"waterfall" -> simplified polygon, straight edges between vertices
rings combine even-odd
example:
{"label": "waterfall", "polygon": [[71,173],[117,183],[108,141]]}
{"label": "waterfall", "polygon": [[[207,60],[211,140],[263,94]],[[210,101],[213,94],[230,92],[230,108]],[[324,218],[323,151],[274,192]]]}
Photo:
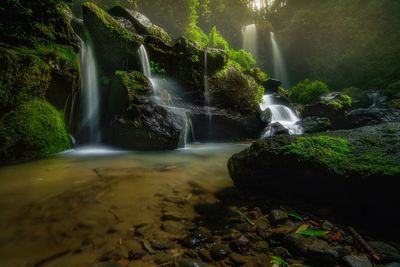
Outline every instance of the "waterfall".
{"label": "waterfall", "polygon": [[273,76],[276,78],[280,80],[285,88],[289,88],[290,84],[287,72],[282,53],[276,40],[274,32],[270,33],[272,51],[273,67]]}
{"label": "waterfall", "polygon": [[211,130],[212,117],[210,105],[209,87],[208,82],[208,52],[207,48],[205,49],[204,50],[204,104],[205,110],[207,114],[209,131]]}
{"label": "waterfall", "polygon": [[[271,124],[278,122],[279,123],[289,130],[289,134],[295,135],[302,134],[303,132],[301,127],[297,124],[300,120],[293,110],[286,106],[282,105],[276,103],[274,95],[264,95],[262,103],[260,105],[261,110],[264,111],[268,108],[271,112],[272,116],[271,120]],[[263,134],[263,137],[267,137],[273,135],[273,133],[269,125]]]}
{"label": "waterfall", "polygon": [[142,66],[142,70],[145,76],[149,79],[151,79],[152,78],[150,64],[147,52],[144,46],[142,44],[139,48],[138,55],[139,53],[140,61]]}
{"label": "waterfall", "polygon": [[96,63],[93,48],[89,40],[84,41],[83,39],[80,39],[81,48],[80,52],[81,68],[81,87],[82,93],[83,115],[83,128],[88,135],[88,139],[89,143],[97,143],[101,140],[100,123],[100,100],[99,83]]}
{"label": "waterfall", "polygon": [[184,147],[188,144],[189,134],[192,128],[191,126],[192,124],[188,115],[186,109],[173,106],[171,94],[173,93],[173,87],[177,86],[165,78],[153,77],[151,70],[148,54],[145,47],[142,44],[139,48],[138,53],[142,67],[143,73],[150,81],[153,89],[154,97],[154,102],[161,106],[163,106],[171,111],[176,115],[182,119],[184,123],[182,131],[180,135],[180,146]]}
{"label": "waterfall", "polygon": [[257,62],[258,47],[257,28],[255,24],[250,24],[252,25],[248,25],[243,28],[243,49],[251,53],[256,60]]}

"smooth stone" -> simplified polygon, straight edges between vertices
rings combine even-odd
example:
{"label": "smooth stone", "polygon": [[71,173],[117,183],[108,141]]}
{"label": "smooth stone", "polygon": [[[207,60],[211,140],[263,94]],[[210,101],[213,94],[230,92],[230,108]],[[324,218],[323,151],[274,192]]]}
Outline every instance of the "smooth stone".
{"label": "smooth stone", "polygon": [[182,243],[183,245],[184,246],[188,248],[194,248],[204,243],[209,243],[214,241],[214,239],[213,237],[209,232],[200,230],[192,233],[184,239]]}
{"label": "smooth stone", "polygon": [[393,262],[399,262],[400,260],[400,255],[397,249],[392,246],[388,244],[383,242],[371,241],[372,242],[368,242],[368,243],[375,251],[381,259],[381,261],[386,263]]}
{"label": "smooth stone", "polygon": [[343,260],[346,264],[346,266],[351,267],[373,267],[372,263],[371,262],[367,256],[363,255],[348,255],[343,258]]}
{"label": "smooth stone", "polygon": [[128,253],[128,259],[131,260],[137,260],[142,258],[148,254],[145,250],[140,249],[138,250],[133,250]]}
{"label": "smooth stone", "polygon": [[164,252],[160,252],[155,254],[153,259],[156,264],[164,264],[168,262],[173,262],[174,258],[174,256]]}
{"label": "smooth stone", "polygon": [[285,212],[281,210],[272,210],[269,215],[270,217],[271,223],[276,225],[279,224],[285,223],[288,219],[288,214]]}
{"label": "smooth stone", "polygon": [[164,250],[171,249],[176,247],[175,243],[171,242],[173,241],[168,240],[164,239],[166,240],[151,240],[151,246],[155,249],[160,250]]}
{"label": "smooth stone", "polygon": [[229,247],[226,246],[221,244],[216,244],[211,248],[210,253],[213,259],[217,261],[224,259],[228,257],[230,253],[230,251]]}
{"label": "smooth stone", "polygon": [[330,222],[326,220],[322,223],[321,228],[326,231],[331,231],[334,227],[334,225]]}
{"label": "smooth stone", "polygon": [[246,257],[240,254],[236,253],[232,253],[230,256],[230,260],[234,263],[240,265],[244,265],[247,261]]}
{"label": "smooth stone", "polygon": [[314,238],[308,237],[304,237],[296,233],[291,233],[284,238],[283,242],[283,246],[296,256],[303,257],[311,261],[312,265],[319,266],[325,266],[323,267],[333,266],[336,264],[338,257],[338,252],[325,241]]}
{"label": "smooth stone", "polygon": [[183,258],[178,262],[178,266],[181,267],[204,267],[205,265],[204,263],[198,260],[187,258]]}
{"label": "smooth stone", "polygon": [[164,230],[169,233],[176,234],[178,234],[185,230],[185,225],[179,222],[175,221],[164,221],[162,225]]}
{"label": "smooth stone", "polygon": [[99,262],[101,263],[96,263],[93,265],[91,266],[94,267],[121,267],[123,266],[119,264],[114,262]]}
{"label": "smooth stone", "polygon": [[269,248],[269,245],[267,241],[258,241],[255,243],[255,247],[257,251],[262,252],[267,252]]}
{"label": "smooth stone", "polygon": [[384,266],[386,267],[400,267],[400,263],[390,263],[386,265]]}

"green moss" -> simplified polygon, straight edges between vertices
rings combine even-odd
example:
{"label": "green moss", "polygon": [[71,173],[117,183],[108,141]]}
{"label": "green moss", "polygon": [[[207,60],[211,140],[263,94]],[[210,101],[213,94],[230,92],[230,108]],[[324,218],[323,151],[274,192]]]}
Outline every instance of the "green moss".
{"label": "green moss", "polygon": [[350,96],[346,95],[340,95],[339,98],[332,101],[328,104],[330,105],[336,110],[347,109],[351,107],[352,103],[352,99]]}
{"label": "green moss", "polygon": [[295,86],[290,90],[290,92],[289,97],[292,102],[302,104],[311,104],[319,101],[321,96],[325,95],[329,93],[329,89],[326,84],[321,81],[316,80],[314,81],[306,79]]}
{"label": "green moss", "polygon": [[389,159],[383,153],[373,152],[357,153],[351,143],[347,140],[342,138],[326,136],[322,135],[323,136],[317,136],[299,137],[292,143],[281,148],[277,153],[282,153],[285,155],[295,157],[299,162],[311,164],[326,168],[333,174],[344,175],[355,172],[366,176],[375,175],[387,175],[400,174],[400,166],[395,162]]}
{"label": "green moss", "polygon": [[10,161],[20,159],[28,159],[41,157],[69,149],[71,147],[71,143],[62,114],[56,110],[53,106],[42,100],[36,99],[25,103],[20,106],[14,111],[6,115],[0,122],[0,159]]}
{"label": "green moss", "polygon": [[163,76],[167,75],[166,74],[166,70],[160,66],[160,64],[156,62],[152,61],[150,61],[151,72],[158,75]]}
{"label": "green moss", "polygon": [[101,21],[102,25],[106,28],[108,32],[122,40],[126,42],[137,42],[141,43],[136,36],[125,29],[109,14],[104,10],[99,7],[95,4],[93,3],[87,2],[83,4],[84,9],[88,10],[93,14],[94,14],[99,21]]}
{"label": "green moss", "polygon": [[384,93],[387,97],[392,98],[400,97],[400,81],[398,81],[391,83],[384,91]]}
{"label": "green moss", "polygon": [[389,106],[395,109],[400,109],[400,99],[394,99],[389,102]]}
{"label": "green moss", "polygon": [[0,65],[4,67],[0,77],[0,110],[7,110],[25,101],[32,99],[33,97],[44,98],[49,87],[52,77],[51,73],[55,71],[65,76],[71,76],[78,75],[79,71],[79,57],[71,47],[59,45],[39,45],[33,48],[21,46],[17,48],[0,47]]}
{"label": "green moss", "polygon": [[148,95],[151,93],[150,82],[141,72],[133,71],[128,72],[126,71],[116,71],[115,75],[118,81],[120,81],[123,85],[128,91],[129,97],[129,99],[132,99],[134,95]]}

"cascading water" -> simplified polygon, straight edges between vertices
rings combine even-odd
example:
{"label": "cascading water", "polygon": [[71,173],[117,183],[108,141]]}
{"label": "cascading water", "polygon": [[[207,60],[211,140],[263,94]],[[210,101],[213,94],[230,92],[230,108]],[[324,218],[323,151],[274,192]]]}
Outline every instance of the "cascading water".
{"label": "cascading water", "polygon": [[255,24],[250,24],[252,25],[248,25],[243,28],[243,49],[251,53],[256,60],[257,62],[258,50],[258,45],[257,28]]}
{"label": "cascading water", "polygon": [[142,67],[143,72],[145,76],[149,79],[152,85],[155,98],[154,101],[158,104],[164,106],[171,111],[178,117],[183,118],[184,126],[183,124],[180,140],[180,146],[186,147],[191,129],[191,122],[186,109],[173,106],[171,99],[172,90],[168,91],[169,87],[174,87],[174,84],[171,83],[164,79],[153,77],[151,70],[149,58],[145,47],[142,44],[139,48],[138,52]]}
{"label": "cascading water", "polygon": [[81,83],[83,110],[83,128],[85,133],[87,132],[88,143],[94,144],[99,143],[101,138],[100,125],[100,100],[99,83],[96,63],[93,48],[89,40],[85,41],[82,39],[80,39],[81,48],[80,52],[81,68],[81,77],[82,75]]}
{"label": "cascading water", "polygon": [[280,80],[285,88],[289,88],[290,86],[288,75],[282,54],[278,44],[276,40],[274,32],[270,33],[272,51],[273,65],[273,76],[276,78]]}
{"label": "cascading water", "polygon": [[[282,105],[276,103],[274,95],[264,95],[262,103],[260,105],[261,110],[264,111],[268,108],[271,112],[272,116],[271,120],[271,124],[278,122],[283,126],[289,130],[289,134],[296,135],[302,134],[303,132],[302,128],[297,124],[300,120],[293,110],[286,106]],[[268,137],[274,134],[270,126],[263,132],[263,137]]]}
{"label": "cascading water", "polygon": [[210,105],[209,87],[208,82],[208,52],[207,48],[205,49],[204,50],[204,97],[205,105],[204,105],[208,120],[209,131],[211,130],[212,118],[211,110]]}

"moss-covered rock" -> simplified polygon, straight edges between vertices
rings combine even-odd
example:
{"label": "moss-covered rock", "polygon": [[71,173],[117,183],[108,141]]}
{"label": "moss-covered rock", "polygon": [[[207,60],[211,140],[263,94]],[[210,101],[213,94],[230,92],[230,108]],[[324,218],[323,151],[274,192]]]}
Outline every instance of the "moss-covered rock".
{"label": "moss-covered rock", "polygon": [[[242,190],[281,197],[289,196],[295,200],[305,200],[341,208],[343,213],[364,210],[368,210],[368,217],[374,214],[380,214],[383,209],[392,208],[400,202],[400,198],[398,193],[400,172],[400,123],[387,123],[374,126],[370,126],[356,129],[335,131],[317,135],[307,135],[298,137],[290,136],[281,136],[258,141],[253,144],[250,148],[233,156],[229,161],[228,165],[230,174],[236,186]],[[390,217],[392,213],[382,213]]]}
{"label": "moss-covered rock", "polygon": [[293,87],[290,91],[289,97],[292,102],[305,105],[308,104],[313,104],[319,101],[321,96],[327,95],[330,91],[327,85],[321,81],[316,80],[314,81],[307,79],[306,79]]}
{"label": "moss-covered rock", "polygon": [[142,37],[127,30],[122,26],[109,14],[104,10],[92,3],[87,2],[83,4],[83,15],[84,23],[89,31],[94,45],[95,49],[97,55],[108,55],[106,56],[98,56],[97,58],[104,73],[110,77],[114,75],[115,70],[122,69],[140,69],[140,65],[137,56],[139,46],[144,42]]}
{"label": "moss-covered rock", "polygon": [[8,161],[37,158],[41,157],[69,149],[72,144],[69,136],[66,127],[62,114],[51,105],[44,100],[34,99],[20,105],[18,108],[2,117],[0,121],[0,159],[3,161]]}
{"label": "moss-covered rock", "polygon": [[211,78],[210,77],[209,86],[210,101],[213,106],[227,110],[235,114],[248,115],[260,113],[259,101],[260,95],[262,96],[265,90],[252,78],[243,74],[242,72],[233,66],[229,66],[216,73],[216,75]]}
{"label": "moss-covered rock", "polygon": [[150,96],[153,92],[152,85],[148,78],[143,75],[143,73],[135,71],[116,71],[115,76],[112,83],[112,87],[107,98],[108,100],[108,111],[109,115],[120,113],[128,108],[129,104],[133,101],[135,96]]}
{"label": "moss-covered rock", "polygon": [[70,94],[79,87],[79,58],[71,46],[51,45],[39,45],[33,48],[25,47],[16,47],[0,46],[0,64],[4,67],[0,75],[0,113],[8,112],[20,104],[33,98],[46,98],[60,109],[63,109]]}
{"label": "moss-covered rock", "polygon": [[115,17],[121,17],[130,21],[138,33],[142,35],[149,35],[158,37],[166,43],[173,43],[171,38],[166,31],[158,26],[153,24],[146,16],[139,12],[134,10],[124,8],[120,6],[117,6],[110,9],[109,13]]}

